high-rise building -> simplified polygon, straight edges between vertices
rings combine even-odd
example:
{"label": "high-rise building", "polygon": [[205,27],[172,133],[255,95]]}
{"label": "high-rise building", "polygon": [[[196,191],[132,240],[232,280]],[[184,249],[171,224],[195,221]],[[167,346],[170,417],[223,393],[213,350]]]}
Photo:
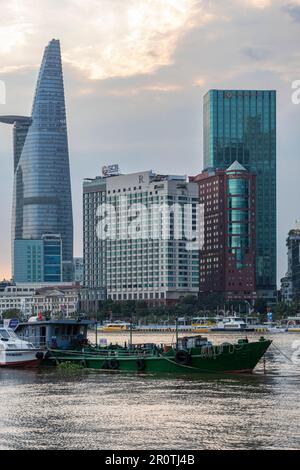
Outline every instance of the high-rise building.
{"label": "high-rise building", "polygon": [[255,174],[247,172],[242,165],[236,161],[226,170],[208,170],[191,179],[199,184],[199,203],[204,205],[204,244],[200,252],[200,294],[220,293],[228,300],[243,300],[252,301],[256,298],[255,285],[255,204],[256,195],[255,184]]}
{"label": "high-rise building", "polygon": [[[97,309],[97,303],[103,299],[103,292],[113,301],[143,300],[151,304],[174,303],[182,296],[191,295],[197,296],[199,288],[199,245],[187,249],[187,240],[192,240],[193,231],[198,237],[197,212],[199,198],[197,184],[188,182],[186,177],[157,175],[149,171],[144,172],[86,179],[83,184],[83,222],[84,244],[84,288],[81,295],[81,309],[90,308]],[[184,226],[187,238],[176,236]],[[177,219],[175,213],[178,208],[182,208],[182,216]],[[184,206],[189,206],[191,212],[184,212]]]}
{"label": "high-rise building", "polygon": [[106,178],[101,177],[97,177],[93,179],[85,179],[83,183],[83,288],[81,294],[81,310],[98,311],[102,301],[106,299],[106,258],[105,241],[97,238],[97,225],[98,221],[97,210],[100,205],[106,202]]}
{"label": "high-rise building", "polygon": [[[73,273],[73,225],[70,174],[63,77],[61,59],[60,44],[58,40],[51,40],[45,50],[37,83],[31,117],[15,116],[0,116],[0,122],[14,125],[14,181],[12,227],[12,247],[14,252],[14,240],[40,240],[43,234],[60,234],[62,242],[63,281],[71,281]],[[21,262],[19,258],[13,260],[13,275],[19,269],[16,263]]]}
{"label": "high-rise building", "polygon": [[61,235],[42,235],[41,239],[34,240],[32,239],[17,239],[14,243],[14,256],[15,264],[14,281],[17,283],[45,283],[49,284],[62,282],[62,244]]}
{"label": "high-rise building", "polygon": [[84,267],[83,258],[81,257],[75,257],[73,260],[73,264],[74,274],[73,279],[75,283],[79,283],[82,284],[84,279]]}
{"label": "high-rise building", "polygon": [[300,301],[300,226],[298,226],[290,231],[286,242],[288,259],[288,269],[286,277],[282,281],[282,290],[284,294],[284,300],[289,301]]}
{"label": "high-rise building", "polygon": [[277,281],[276,270],[276,91],[242,90],[210,90],[204,97],[204,169],[225,169],[236,160],[249,171],[256,174],[256,274],[257,294],[271,301],[276,298]]}
{"label": "high-rise building", "polygon": [[[110,177],[106,179],[106,203],[114,208],[111,215],[108,219],[108,225],[116,236],[109,236],[106,242],[106,276],[107,296],[115,301],[134,300],[143,300],[151,304],[165,304],[177,302],[182,297],[188,295],[198,296],[199,284],[199,247],[187,249],[187,240],[192,238],[192,232],[197,233],[198,226],[197,211],[199,201],[197,184],[188,182],[186,176],[174,176],[158,175],[150,171]],[[181,215],[177,217],[175,207],[182,209]],[[181,235],[179,231],[185,227],[185,233]],[[185,213],[184,209],[189,207],[190,211]]]}

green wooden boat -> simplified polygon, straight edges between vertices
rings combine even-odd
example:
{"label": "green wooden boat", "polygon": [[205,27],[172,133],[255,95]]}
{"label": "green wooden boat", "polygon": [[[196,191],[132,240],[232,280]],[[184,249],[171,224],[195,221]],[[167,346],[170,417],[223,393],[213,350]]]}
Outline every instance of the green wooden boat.
{"label": "green wooden boat", "polygon": [[179,338],[175,346],[158,346],[154,344],[138,345],[127,347],[87,348],[80,350],[49,350],[46,356],[46,362],[55,365],[68,362],[90,369],[154,373],[183,373],[187,374],[202,373],[251,373],[273,341],[261,337],[259,341],[251,342],[246,339],[240,339],[235,343],[224,343],[220,345],[214,345],[201,336]]}

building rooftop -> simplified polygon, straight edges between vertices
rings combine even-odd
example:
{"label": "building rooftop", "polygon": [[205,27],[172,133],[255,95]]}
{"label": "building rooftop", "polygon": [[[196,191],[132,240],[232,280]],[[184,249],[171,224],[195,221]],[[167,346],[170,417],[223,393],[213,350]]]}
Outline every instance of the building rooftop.
{"label": "building rooftop", "polygon": [[236,171],[240,172],[241,171],[248,171],[243,167],[245,166],[241,165],[237,160],[235,161],[234,161],[226,171],[227,172],[231,172]]}

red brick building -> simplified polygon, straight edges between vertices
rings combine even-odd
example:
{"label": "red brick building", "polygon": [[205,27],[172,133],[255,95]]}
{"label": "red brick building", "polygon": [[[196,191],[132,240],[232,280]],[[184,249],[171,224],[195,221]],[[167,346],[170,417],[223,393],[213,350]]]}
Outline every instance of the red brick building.
{"label": "red brick building", "polygon": [[226,170],[207,170],[195,177],[191,178],[192,181],[197,182],[199,186],[200,204],[204,204],[204,245],[200,253],[200,294],[217,293],[224,294],[227,300],[252,300],[256,298],[255,287],[256,283],[255,276],[255,250],[256,240],[255,236],[256,218],[256,177],[254,173],[250,173],[240,164],[236,161]]}

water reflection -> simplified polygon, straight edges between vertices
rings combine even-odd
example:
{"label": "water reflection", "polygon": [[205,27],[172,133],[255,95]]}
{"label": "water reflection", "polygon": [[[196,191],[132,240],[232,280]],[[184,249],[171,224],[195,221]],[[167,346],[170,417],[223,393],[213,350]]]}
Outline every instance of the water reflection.
{"label": "water reflection", "polygon": [[[300,379],[299,368],[288,362],[274,350],[268,354],[267,365],[268,374],[264,376],[262,363],[255,374],[247,376],[169,376],[161,375],[106,373],[94,371],[64,371],[53,369],[34,370],[30,371],[0,370],[0,448],[46,449],[169,449],[296,448],[300,448]],[[286,353],[290,352],[292,339],[287,335],[281,335],[275,340]]]}

